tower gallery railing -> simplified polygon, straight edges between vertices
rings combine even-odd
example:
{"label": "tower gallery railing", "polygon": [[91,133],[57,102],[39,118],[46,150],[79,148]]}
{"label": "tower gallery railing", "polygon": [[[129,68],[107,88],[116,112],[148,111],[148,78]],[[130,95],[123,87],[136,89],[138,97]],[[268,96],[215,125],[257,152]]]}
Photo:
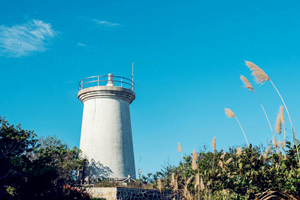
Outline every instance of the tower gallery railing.
{"label": "tower gallery railing", "polygon": [[113,74],[109,74],[107,75],[93,76],[85,78],[79,81],[78,86],[79,84],[79,90],[81,90],[89,87],[98,86],[114,86],[126,88],[131,90],[134,91],[135,87],[135,85],[133,81],[127,78],[119,76],[114,76]]}

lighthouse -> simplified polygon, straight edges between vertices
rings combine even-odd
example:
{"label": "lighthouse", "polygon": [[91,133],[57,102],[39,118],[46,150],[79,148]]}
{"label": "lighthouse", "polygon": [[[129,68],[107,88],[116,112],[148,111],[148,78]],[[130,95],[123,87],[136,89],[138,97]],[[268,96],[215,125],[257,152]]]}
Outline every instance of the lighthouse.
{"label": "lighthouse", "polygon": [[94,76],[82,79],[79,83],[78,99],[82,102],[84,106],[83,111],[80,143],[80,148],[84,156],[91,162],[99,163],[105,170],[106,168],[105,178],[121,179],[129,176],[133,178],[136,178],[133,147],[131,123],[129,106],[135,98],[134,85],[133,80],[111,74],[101,76]]}

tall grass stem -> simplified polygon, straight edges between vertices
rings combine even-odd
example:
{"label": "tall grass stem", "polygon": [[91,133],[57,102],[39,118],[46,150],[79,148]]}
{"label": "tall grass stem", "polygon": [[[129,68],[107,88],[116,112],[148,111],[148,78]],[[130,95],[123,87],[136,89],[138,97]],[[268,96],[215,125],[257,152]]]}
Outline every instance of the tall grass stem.
{"label": "tall grass stem", "polygon": [[237,117],[234,118],[237,120],[237,121],[242,131],[248,146],[249,148],[249,144],[247,138],[243,129]]}
{"label": "tall grass stem", "polygon": [[272,125],[271,125],[267,114],[261,101],[256,92],[254,91],[255,94],[259,102],[264,113],[270,128],[271,132],[274,134],[272,127]]}

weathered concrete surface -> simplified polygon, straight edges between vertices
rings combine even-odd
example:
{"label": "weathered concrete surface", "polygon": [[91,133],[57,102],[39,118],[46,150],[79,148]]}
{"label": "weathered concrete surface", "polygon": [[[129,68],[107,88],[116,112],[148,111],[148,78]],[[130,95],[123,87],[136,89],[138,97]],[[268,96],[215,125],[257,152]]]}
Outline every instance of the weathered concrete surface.
{"label": "weathered concrete surface", "polygon": [[106,177],[113,178],[123,178],[129,175],[133,178],[135,178],[135,167],[133,149],[132,135],[130,115],[129,105],[135,98],[135,93],[129,89],[112,86],[96,86],[80,90],[78,93],[78,97],[84,105],[82,121],[81,137],[80,142],[80,148],[90,161],[100,162],[103,166],[109,169],[111,173],[105,175]]}
{"label": "weathered concrete surface", "polygon": [[161,193],[157,190],[140,189],[132,188],[109,187],[108,188],[102,187],[101,187],[95,187],[91,188],[88,188],[87,191],[93,198],[104,198],[108,200],[159,200],[163,199],[168,200],[176,199],[174,200],[180,199],[180,196],[176,195],[174,195],[170,192],[165,192]]}

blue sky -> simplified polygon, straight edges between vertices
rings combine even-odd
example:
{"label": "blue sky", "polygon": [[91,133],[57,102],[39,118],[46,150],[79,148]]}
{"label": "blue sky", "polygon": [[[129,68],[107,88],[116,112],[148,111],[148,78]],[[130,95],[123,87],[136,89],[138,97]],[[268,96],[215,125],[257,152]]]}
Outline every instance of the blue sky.
{"label": "blue sky", "polygon": [[[83,78],[95,75],[104,75],[111,73],[131,78],[131,62],[135,64],[136,99],[131,105],[131,112],[136,169],[141,169],[144,174],[157,171],[169,164],[179,163],[180,155],[177,151],[177,142],[181,143],[184,155],[188,155],[194,149],[200,150],[205,144],[210,150],[213,137],[217,139],[217,149],[245,145],[245,140],[236,121],[225,117],[223,108],[231,108],[240,121],[251,144],[266,144],[273,138],[255,95],[243,87],[239,78],[241,74],[247,77],[254,85],[250,72],[244,63],[245,59],[254,62],[268,74],[280,91],[289,109],[296,131],[299,131],[299,95],[300,59],[299,53],[300,43],[300,3],[295,1],[148,1],[30,1],[3,1],[0,8],[0,98],[0,115],[15,124],[21,123],[23,128],[32,129],[40,136],[55,135],[71,146],[79,146],[82,113],[83,107],[77,96],[77,83]],[[275,124],[276,117],[281,101],[269,82],[261,86],[255,85],[256,90],[263,103],[270,118],[271,124]],[[288,138],[291,138],[291,128],[286,117]]]}

